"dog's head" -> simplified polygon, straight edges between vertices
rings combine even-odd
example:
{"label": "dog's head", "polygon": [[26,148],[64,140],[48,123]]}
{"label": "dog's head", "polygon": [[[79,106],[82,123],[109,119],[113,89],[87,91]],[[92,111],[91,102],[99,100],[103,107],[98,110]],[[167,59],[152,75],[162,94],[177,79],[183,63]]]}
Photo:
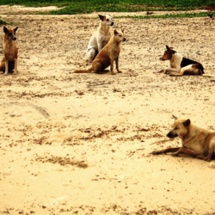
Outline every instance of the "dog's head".
{"label": "dog's head", "polygon": [[171,138],[180,137],[182,140],[184,136],[185,138],[185,135],[189,132],[189,128],[191,124],[191,123],[190,119],[185,120],[183,119],[176,119],[176,120],[173,125],[172,128],[172,129],[167,135],[167,137]]}
{"label": "dog's head", "polygon": [[170,48],[167,44],[166,46],[166,49],[162,57],[160,57],[160,60],[165,61],[165,60],[169,60],[173,57],[171,56],[176,53],[176,50],[175,52],[171,46]]}
{"label": "dog's head", "polygon": [[120,30],[122,31],[117,31],[115,28],[114,33],[114,37],[115,41],[119,43],[123,41],[126,41],[126,39],[124,35],[124,29]]}
{"label": "dog's head", "polygon": [[102,16],[104,15],[98,15],[100,19],[102,22],[103,23],[107,26],[113,26],[114,24],[113,20],[112,22],[112,17],[111,16],[107,14],[108,15]]}
{"label": "dog's head", "polygon": [[3,30],[5,34],[5,38],[6,36],[7,40],[12,41],[12,40],[16,40],[16,32],[18,28],[19,27],[13,28],[15,29],[10,29],[5,26],[4,25]]}

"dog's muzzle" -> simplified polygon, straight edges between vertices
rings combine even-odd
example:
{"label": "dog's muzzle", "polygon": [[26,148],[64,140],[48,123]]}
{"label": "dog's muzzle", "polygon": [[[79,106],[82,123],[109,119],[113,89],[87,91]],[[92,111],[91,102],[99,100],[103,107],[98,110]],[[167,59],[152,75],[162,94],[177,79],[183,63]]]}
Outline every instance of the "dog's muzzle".
{"label": "dog's muzzle", "polygon": [[174,133],[171,131],[167,134],[167,137],[172,138],[174,138],[178,136],[178,134]]}

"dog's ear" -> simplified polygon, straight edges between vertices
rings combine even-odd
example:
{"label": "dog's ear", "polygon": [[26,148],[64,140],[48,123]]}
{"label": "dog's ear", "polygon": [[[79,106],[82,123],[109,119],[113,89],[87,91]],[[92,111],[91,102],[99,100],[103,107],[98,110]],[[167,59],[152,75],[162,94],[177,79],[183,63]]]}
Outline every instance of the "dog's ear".
{"label": "dog's ear", "polygon": [[6,34],[8,31],[7,27],[5,25],[3,28],[4,33]]}
{"label": "dog's ear", "polygon": [[118,33],[116,29],[114,31],[114,35],[117,35]]}
{"label": "dog's ear", "polygon": [[106,18],[105,16],[99,14],[98,17],[99,15],[100,20],[104,21]]}
{"label": "dog's ear", "polygon": [[18,29],[18,27],[15,27],[14,30],[15,33]]}
{"label": "dog's ear", "polygon": [[173,47],[168,47],[170,46],[166,45],[166,49],[169,50],[173,50]]}
{"label": "dog's ear", "polygon": [[190,119],[188,119],[184,121],[183,124],[184,126],[188,127],[189,126],[191,122]]}
{"label": "dog's ear", "polygon": [[176,120],[179,119],[174,115],[171,116]]}

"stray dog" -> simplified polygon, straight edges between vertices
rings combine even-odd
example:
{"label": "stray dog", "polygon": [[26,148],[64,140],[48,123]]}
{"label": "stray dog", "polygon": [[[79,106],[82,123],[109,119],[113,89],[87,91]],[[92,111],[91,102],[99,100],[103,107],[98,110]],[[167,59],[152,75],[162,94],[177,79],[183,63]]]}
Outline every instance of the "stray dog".
{"label": "stray dog", "polygon": [[173,125],[173,129],[167,134],[167,137],[172,138],[179,137],[182,141],[182,147],[170,148],[165,149],[151,152],[151,154],[152,154],[156,155],[171,152],[173,153],[171,154],[176,156],[182,153],[183,154],[191,155],[192,156],[207,161],[211,161],[212,158],[215,154],[215,131],[211,131],[201,128],[198,127],[191,123],[190,119],[185,120],[183,119],[176,119],[176,120]]}
{"label": "stray dog", "polygon": [[112,22],[112,17],[109,15],[104,16],[102,15],[98,15],[101,21],[97,30],[91,37],[87,48],[86,55],[86,59],[90,62],[92,62],[95,58],[96,56],[106,44],[107,44],[111,37],[110,30],[110,26],[113,26],[114,24],[113,20]]}
{"label": "stray dog", "polygon": [[3,49],[3,54],[4,56],[1,63],[0,67],[0,71],[4,71],[4,75],[6,75],[9,73],[18,73],[17,69],[17,65],[18,49],[15,42],[16,38],[16,32],[18,28],[19,27],[13,28],[15,29],[10,29],[5,26],[4,25],[3,30],[5,34],[4,36]]}
{"label": "stray dog", "polygon": [[124,28],[123,30],[119,32],[116,30],[114,30],[114,34],[105,47],[101,50],[93,61],[92,64],[91,68],[87,70],[76,70],[73,72],[78,73],[92,73],[90,72],[100,73],[100,74],[105,72],[105,69],[109,66],[110,66],[110,70],[112,75],[113,75],[117,74],[113,71],[114,60],[116,64],[116,69],[118,73],[122,73],[121,72],[118,65],[120,50],[120,44],[122,41],[126,41],[126,39],[124,36]]}
{"label": "stray dog", "polygon": [[184,57],[179,53],[178,53],[168,46],[166,44],[166,50],[160,60],[164,61],[166,60],[170,60],[170,68],[164,69],[159,72],[162,73],[169,74],[170,76],[174,76],[193,75],[203,75],[204,73],[204,69],[201,63],[194,61]]}

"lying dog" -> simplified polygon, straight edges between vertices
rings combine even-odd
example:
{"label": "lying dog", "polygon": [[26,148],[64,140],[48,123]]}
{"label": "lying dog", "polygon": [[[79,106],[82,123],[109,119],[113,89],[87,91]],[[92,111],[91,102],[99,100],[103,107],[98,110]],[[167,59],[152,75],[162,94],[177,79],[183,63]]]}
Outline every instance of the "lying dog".
{"label": "lying dog", "polygon": [[170,60],[170,68],[164,69],[160,71],[160,73],[162,72],[166,74],[168,74],[172,76],[194,75],[203,75],[204,73],[204,69],[201,63],[194,61],[184,57],[179,53],[178,53],[168,46],[166,46],[166,50],[160,60],[164,61],[166,60]]}
{"label": "lying dog", "polygon": [[86,70],[76,70],[73,72],[78,73],[89,73],[93,72],[98,73],[104,73],[106,68],[109,66],[110,66],[110,70],[112,75],[116,74],[113,70],[113,65],[115,60],[116,65],[116,69],[118,73],[122,73],[121,72],[118,65],[120,50],[120,44],[121,42],[126,40],[126,38],[124,36],[124,30],[123,30],[119,32],[116,30],[114,30],[114,34],[107,44],[98,54],[92,63],[92,65],[90,69]]}
{"label": "lying dog", "polygon": [[113,20],[112,22],[112,18],[110,15],[102,16],[104,15],[99,15],[100,21],[101,19],[99,26],[97,30],[91,37],[87,48],[86,55],[86,59],[90,62],[92,62],[96,56],[106,44],[107,44],[111,37],[110,30],[110,26],[113,26],[114,24]]}
{"label": "lying dog", "polygon": [[215,131],[211,131],[201,128],[198,127],[191,123],[190,119],[185,120],[181,119],[176,119],[176,120],[173,125],[173,129],[166,135],[170,138],[172,138],[179,137],[182,141],[182,147],[170,148],[165,149],[156,151],[153,151],[151,154],[157,155],[160,154],[172,152],[172,155],[187,154],[203,160],[209,161],[211,160],[213,155],[215,155]]}
{"label": "lying dog", "polygon": [[16,73],[18,73],[17,69],[17,65],[18,49],[15,42],[16,38],[16,32],[18,28],[19,27],[13,28],[15,29],[10,29],[5,26],[3,28],[5,35],[4,34],[3,50],[3,54],[4,56],[1,63],[0,67],[0,71],[4,71],[4,75],[6,75],[13,72]]}

